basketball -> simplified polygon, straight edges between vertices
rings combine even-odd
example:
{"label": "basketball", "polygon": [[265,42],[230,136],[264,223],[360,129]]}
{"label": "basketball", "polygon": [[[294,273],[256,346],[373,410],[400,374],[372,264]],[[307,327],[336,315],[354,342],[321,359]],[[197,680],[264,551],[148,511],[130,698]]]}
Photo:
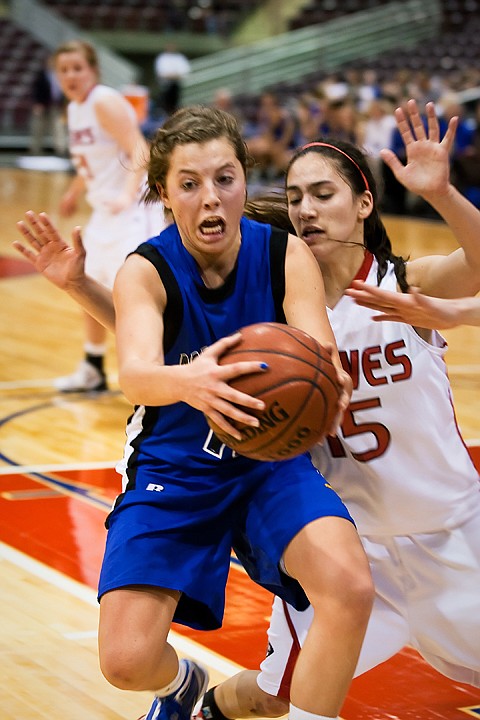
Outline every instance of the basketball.
{"label": "basketball", "polygon": [[230,420],[241,431],[242,439],[238,440],[226,433],[207,417],[207,422],[219,440],[239,454],[256,460],[273,461],[289,459],[306,451],[325,436],[335,416],[340,389],[337,383],[336,372],[328,352],[316,340],[306,333],[290,326],[276,323],[259,323],[241,328],[241,341],[221,357],[218,364],[246,361],[264,362],[269,366],[266,371],[241,376],[230,382],[232,387],[264,401],[267,408],[262,412],[246,409],[248,413],[259,417],[260,425],[256,428]]}

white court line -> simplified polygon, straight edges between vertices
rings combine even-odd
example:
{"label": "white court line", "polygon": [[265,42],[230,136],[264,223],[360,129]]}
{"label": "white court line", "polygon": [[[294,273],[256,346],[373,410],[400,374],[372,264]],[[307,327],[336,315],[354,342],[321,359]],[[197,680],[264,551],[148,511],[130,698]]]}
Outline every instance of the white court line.
{"label": "white court line", "polygon": [[[94,590],[74,580],[15,549],[0,541],[0,558],[9,562],[55,587],[71,595],[93,607],[98,608],[96,594]],[[244,668],[207,649],[200,644],[170,630],[168,640],[178,651],[195,658],[200,662],[226,676],[232,676]]]}
{"label": "white court line", "polygon": [[[35,379],[29,379],[14,381],[6,381],[0,382],[0,391],[15,390],[27,390],[31,388],[49,388],[59,393],[62,397],[67,397],[71,395],[75,395],[75,393],[61,393],[55,388],[54,384],[56,377],[43,379],[39,378]],[[109,374],[107,377],[107,381],[112,385],[118,382],[118,374]]]}
{"label": "white court line", "polygon": [[41,464],[20,466],[16,465],[12,466],[0,467],[0,475],[43,473],[52,473],[66,471],[88,470],[107,469],[114,469],[120,458],[115,460],[100,462],[66,463],[64,464]]}
{"label": "white court line", "polygon": [[49,379],[34,379],[14,381],[8,381],[0,382],[0,390],[16,390],[33,388],[42,387],[48,387],[54,390],[54,378]]}

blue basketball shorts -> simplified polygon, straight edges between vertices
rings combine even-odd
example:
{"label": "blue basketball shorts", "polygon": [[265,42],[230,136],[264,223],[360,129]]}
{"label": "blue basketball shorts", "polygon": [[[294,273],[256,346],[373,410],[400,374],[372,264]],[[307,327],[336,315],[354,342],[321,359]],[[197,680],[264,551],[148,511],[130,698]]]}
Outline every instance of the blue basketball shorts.
{"label": "blue basketball shorts", "polygon": [[118,588],[139,585],[172,589],[182,593],[173,621],[198,629],[215,629],[221,626],[224,612],[226,580],[229,570],[232,546],[252,579],[299,609],[306,607],[307,600],[298,583],[280,570],[280,562],[286,547],[296,534],[311,521],[326,516],[337,516],[353,522],[344,504],[313,465],[306,454],[293,459],[276,463],[246,462],[239,458],[234,478],[231,470],[181,476],[178,472],[168,475],[153,468],[138,468],[134,489],[127,490],[119,499],[107,522],[108,534],[100,578],[98,596]]}

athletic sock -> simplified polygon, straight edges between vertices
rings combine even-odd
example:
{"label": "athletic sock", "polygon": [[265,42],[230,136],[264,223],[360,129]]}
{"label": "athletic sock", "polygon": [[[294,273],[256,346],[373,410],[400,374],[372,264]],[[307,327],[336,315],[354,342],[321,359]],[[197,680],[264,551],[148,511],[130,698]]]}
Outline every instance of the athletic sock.
{"label": "athletic sock", "polygon": [[329,716],[320,715],[303,710],[291,704],[290,705],[289,712],[288,716],[290,720],[339,720],[338,716],[333,717]]}
{"label": "athletic sock", "polygon": [[215,699],[214,694],[215,686],[205,693],[201,702],[201,706],[198,714],[200,714],[206,720],[230,720],[220,710]]}
{"label": "athletic sock", "polygon": [[104,358],[106,351],[106,347],[105,343],[97,343],[85,342],[84,345],[85,360],[91,365],[97,369],[104,376]]}
{"label": "athletic sock", "polygon": [[179,668],[176,677],[166,686],[157,690],[155,693],[156,696],[162,698],[172,694],[179,690],[182,685],[184,681],[186,676],[187,668],[186,664],[180,660],[179,664]]}
{"label": "athletic sock", "polygon": [[103,375],[105,374],[104,369],[104,355],[97,355],[86,353],[85,355],[85,359],[88,363],[94,367]]}

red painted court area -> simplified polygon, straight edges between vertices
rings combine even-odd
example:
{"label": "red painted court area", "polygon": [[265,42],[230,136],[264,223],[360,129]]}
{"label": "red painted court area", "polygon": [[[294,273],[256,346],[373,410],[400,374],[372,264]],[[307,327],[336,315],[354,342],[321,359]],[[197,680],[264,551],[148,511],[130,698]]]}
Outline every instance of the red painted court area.
{"label": "red painted court area", "polygon": [[[96,588],[105,539],[104,519],[119,488],[119,477],[113,469],[70,471],[42,474],[22,474],[14,472],[0,476],[0,540],[91,588]],[[480,690],[451,681],[430,668],[415,651],[406,648],[388,662],[354,680],[342,713],[343,720],[464,720],[468,717],[480,717]],[[252,669],[257,668],[265,653],[267,628],[271,604],[270,594],[253,584],[243,571],[233,564],[227,588],[227,603],[224,625],[221,630],[209,632],[192,631],[177,624],[174,630],[193,639],[230,660]],[[480,452],[478,447],[471,452],[477,462]],[[322,675],[319,667],[319,683]]]}

